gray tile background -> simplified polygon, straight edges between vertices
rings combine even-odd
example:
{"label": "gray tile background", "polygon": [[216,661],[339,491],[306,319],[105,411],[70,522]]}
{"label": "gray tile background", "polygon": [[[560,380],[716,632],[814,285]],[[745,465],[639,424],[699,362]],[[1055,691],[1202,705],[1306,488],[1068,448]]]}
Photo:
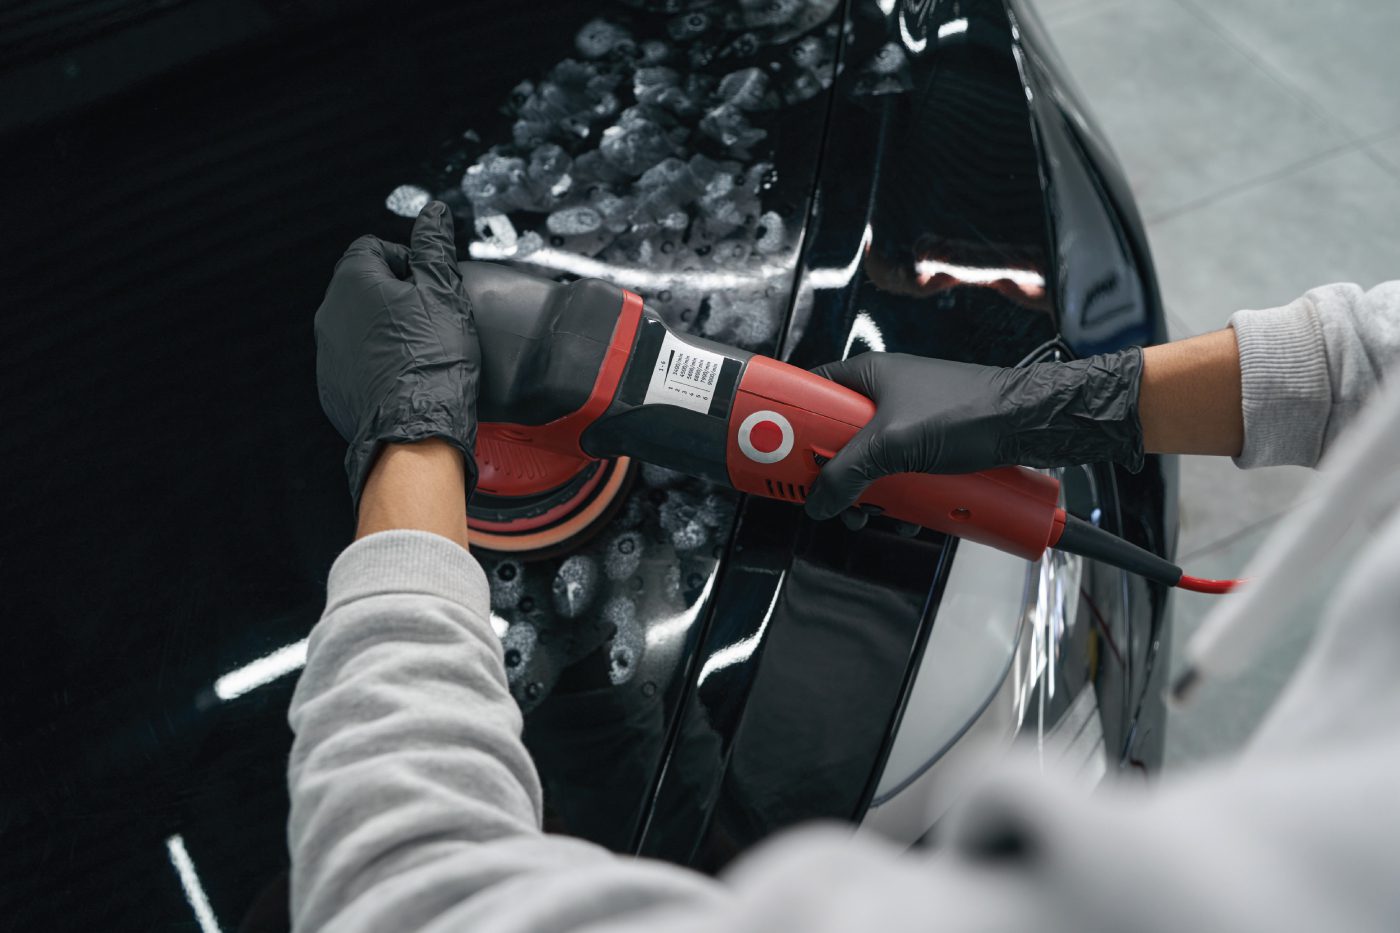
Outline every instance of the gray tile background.
{"label": "gray tile background", "polygon": [[[1400,275],[1400,52],[1400,3],[1395,0],[1036,0],[1049,30],[1124,165],[1146,220],[1173,336],[1189,336],[1222,327],[1236,308],[1282,305],[1318,283],[1353,281],[1367,287]],[[1236,576],[1301,493],[1311,473],[1295,467],[1241,472],[1225,459],[1183,458],[1180,560],[1192,574]],[[1302,606],[1292,620],[1281,621],[1273,648],[1245,677],[1209,686],[1197,703],[1168,723],[1168,767],[1218,756],[1247,737],[1292,670],[1306,643],[1317,606]],[[1213,598],[1183,592],[1175,596],[1175,652],[1198,626]]]}

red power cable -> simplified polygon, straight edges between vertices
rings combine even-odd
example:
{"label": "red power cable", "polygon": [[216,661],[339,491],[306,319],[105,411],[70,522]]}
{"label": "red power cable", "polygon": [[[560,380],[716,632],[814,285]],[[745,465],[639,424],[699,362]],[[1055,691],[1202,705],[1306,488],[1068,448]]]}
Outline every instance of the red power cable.
{"label": "red power cable", "polygon": [[1234,579],[1218,580],[1199,578],[1183,574],[1175,586],[1185,590],[1209,594],[1224,594],[1230,592],[1242,584],[1243,580]]}
{"label": "red power cable", "polygon": [[1065,552],[1097,560],[1157,582],[1191,591],[1209,594],[1226,594],[1237,588],[1244,581],[1204,579],[1183,574],[1181,568],[1160,556],[1060,509],[1055,515],[1058,532],[1050,542],[1050,546]]}

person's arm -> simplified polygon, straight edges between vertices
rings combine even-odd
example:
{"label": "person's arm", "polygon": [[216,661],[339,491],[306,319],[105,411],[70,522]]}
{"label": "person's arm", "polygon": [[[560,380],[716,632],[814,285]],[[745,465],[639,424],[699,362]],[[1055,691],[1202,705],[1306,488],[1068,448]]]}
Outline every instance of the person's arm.
{"label": "person's arm", "polygon": [[465,548],[468,544],[466,517],[466,473],[462,453],[441,439],[429,439],[419,443],[390,445],[384,448],[368,478],[361,500],[356,535],[357,540],[378,532],[398,529],[419,530],[440,535]]}
{"label": "person's arm", "polygon": [[869,353],[816,368],[815,372],[871,397],[878,404],[875,416],[822,469],[805,506],[811,517],[824,520],[849,508],[873,479],[897,472],[961,473],[1014,464],[1047,468],[1111,461],[1136,471],[1145,453],[1230,455],[1243,467],[1283,464],[1314,465],[1400,356],[1400,284],[1397,280],[1364,292],[1355,285],[1324,285],[1281,309],[1236,312],[1226,330],[1145,349],[1133,348],[1070,362],[1042,362],[1023,367],[992,367],[892,353]]}
{"label": "person's arm", "polygon": [[1152,453],[1198,454],[1237,456],[1243,443],[1244,427],[1241,405],[1240,362],[1233,329],[1226,330],[1144,349],[1139,402],[1139,414],[1145,451]]}
{"label": "person's arm", "polygon": [[1367,291],[1353,284],[1333,284],[1312,289],[1294,301],[1279,308],[1237,311],[1229,321],[1239,346],[1244,433],[1242,447],[1235,461],[1242,467],[1288,464],[1315,466],[1335,439],[1350,423],[1385,375],[1400,359],[1400,281],[1390,281]]}
{"label": "person's arm", "polygon": [[310,636],[307,658],[288,716],[295,735],[289,763],[291,908],[296,930],[571,930],[595,921],[609,925],[661,905],[716,901],[720,888],[701,876],[667,866],[618,859],[596,845],[540,833],[542,801],[538,776],[521,739],[522,716],[508,689],[500,640],[492,629],[486,575],[466,549],[465,504],[475,470],[471,460],[479,350],[453,250],[451,220],[441,204],[429,204],[416,223],[411,248],[362,237],[341,260],[316,319],[318,387],[327,414],[351,446],[345,464],[358,514],[357,537],[329,571],[326,610]]}
{"label": "person's arm", "polygon": [[362,491],[358,539],[331,568],[326,611],[314,631],[289,716],[295,738],[289,769],[292,908],[295,929],[414,931],[447,922],[457,929],[567,930],[604,917],[618,920],[660,904],[711,901],[718,891],[708,879],[666,866],[624,861],[589,843],[540,833],[541,789],[533,764],[520,739],[522,716],[508,689],[500,642],[490,624],[488,584],[481,568],[465,549],[462,454],[441,440],[385,446]]}
{"label": "person's arm", "polygon": [[1313,466],[1374,392],[1384,374],[1400,357],[1400,282],[1389,282],[1367,292],[1354,285],[1340,284],[1317,287],[1284,307],[1236,312],[1225,330],[1145,349],[1139,406],[1145,448],[1148,452],[1229,455],[1244,467],[1287,464]]}
{"label": "person's arm", "polygon": [[1353,284],[1320,286],[1282,308],[1238,311],[1224,330],[1144,349],[1139,411],[1145,450],[1156,453],[1228,455],[1245,467],[1286,464],[1315,466],[1335,438],[1351,421],[1400,355],[1400,282],[1388,282],[1366,293]]}

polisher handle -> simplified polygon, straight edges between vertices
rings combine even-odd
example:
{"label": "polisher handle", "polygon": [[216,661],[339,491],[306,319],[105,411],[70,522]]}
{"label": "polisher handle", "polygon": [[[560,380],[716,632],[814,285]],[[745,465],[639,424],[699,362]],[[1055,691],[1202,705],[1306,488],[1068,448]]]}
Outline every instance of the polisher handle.
{"label": "polisher handle", "polygon": [[[803,502],[822,465],[847,443],[875,414],[875,403],[858,393],[789,364],[758,356],[751,359],[739,384],[729,422],[727,459],[732,485],[752,494]],[[976,473],[943,475],[907,473],[884,477],[873,482],[859,501],[879,508],[888,516],[982,543],[1033,561],[1058,539],[1065,518],[1058,506],[1059,482],[1055,478],[1020,467],[1005,467]]]}

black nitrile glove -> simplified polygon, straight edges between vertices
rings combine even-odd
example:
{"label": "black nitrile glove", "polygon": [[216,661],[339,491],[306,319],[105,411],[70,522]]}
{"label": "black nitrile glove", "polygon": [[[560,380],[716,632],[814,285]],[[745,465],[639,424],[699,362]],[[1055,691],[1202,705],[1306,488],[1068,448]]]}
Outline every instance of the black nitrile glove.
{"label": "black nitrile glove", "polygon": [[355,508],[381,444],[444,438],[464,453],[469,496],[476,482],[477,470],[472,451],[476,434],[476,405],[481,357],[472,311],[457,265],[451,214],[440,201],[426,204],[414,225],[409,248],[368,235],[354,241],[338,263],[314,323],[317,348],[317,381],[323,410],[350,446],[344,461]]}
{"label": "black nitrile glove", "polygon": [[870,397],[877,405],[876,415],[821,470],[805,505],[813,519],[827,519],[851,507],[872,480],[898,472],[963,473],[1016,464],[1044,468],[1113,461],[1135,471],[1141,468],[1144,453],[1137,407],[1143,357],[1139,347],[1078,361],[1041,363],[1015,368],[990,367],[908,355],[872,352],[816,368],[813,372]]}

